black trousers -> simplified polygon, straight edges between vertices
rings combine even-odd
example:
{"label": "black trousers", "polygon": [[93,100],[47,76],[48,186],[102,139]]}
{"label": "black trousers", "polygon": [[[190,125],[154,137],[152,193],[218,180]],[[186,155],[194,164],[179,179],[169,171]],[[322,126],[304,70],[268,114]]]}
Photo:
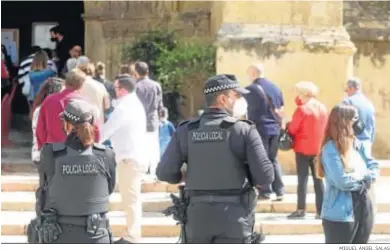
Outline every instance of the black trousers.
{"label": "black trousers", "polygon": [[191,201],[187,209],[187,220],[185,228],[186,234],[186,243],[193,244],[212,244],[210,243],[218,244],[218,243],[222,244],[235,243],[240,244],[244,243],[246,238],[252,234],[255,222],[254,213],[244,208],[241,204],[225,203],[191,203]]}
{"label": "black trousers", "polygon": [[284,193],[284,185],[282,179],[282,171],[280,166],[277,161],[278,146],[279,140],[279,135],[271,135],[273,136],[265,135],[261,135],[264,147],[268,155],[268,156],[274,167],[274,173],[275,177],[274,182],[269,186],[265,186],[261,191],[260,189],[260,194],[264,196],[268,196],[273,192],[275,192],[277,196],[282,196]]}
{"label": "black trousers", "polygon": [[314,188],[316,199],[316,206],[317,214],[321,214],[321,209],[323,201],[324,185],[321,179],[316,178],[315,172],[316,156],[308,156],[300,153],[296,153],[296,162],[298,182],[297,191],[297,209],[306,210],[306,205],[307,185],[308,181],[309,169],[310,167],[314,184]]}
{"label": "black trousers", "polygon": [[60,224],[61,228],[63,232],[59,237],[58,240],[54,241],[53,244],[110,244],[110,238],[107,229],[99,229],[99,233],[98,231],[95,235],[92,235],[86,231],[86,228],[82,226],[70,225]]}
{"label": "black trousers", "polygon": [[360,194],[357,192],[352,192],[353,207],[355,220],[352,222],[336,222],[322,219],[324,220],[322,222],[325,235],[325,243],[336,244],[363,244],[367,243],[371,234],[373,228],[374,220],[374,215],[373,206],[370,198],[367,192]]}

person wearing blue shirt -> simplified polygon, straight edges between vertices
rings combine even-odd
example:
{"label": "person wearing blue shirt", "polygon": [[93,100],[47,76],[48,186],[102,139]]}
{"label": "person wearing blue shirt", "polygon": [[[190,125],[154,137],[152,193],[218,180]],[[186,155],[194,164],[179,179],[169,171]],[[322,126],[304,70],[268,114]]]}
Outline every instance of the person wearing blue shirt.
{"label": "person wearing blue shirt", "polygon": [[355,107],[348,105],[338,105],[332,109],[329,118],[317,172],[317,177],[325,179],[325,189],[321,215],[325,238],[326,243],[351,244],[364,244],[368,242],[374,223],[374,209],[369,192],[372,182],[373,184],[379,175],[379,170],[378,163],[366,152],[365,148],[360,141],[356,139],[355,135],[359,132],[356,123],[359,122],[358,112]]}
{"label": "person wearing blue shirt", "polygon": [[245,96],[248,106],[248,111],[247,115],[248,119],[254,122],[259,133],[262,139],[263,145],[267,152],[269,158],[273,164],[275,177],[274,181],[271,186],[266,186],[259,190],[259,199],[265,200],[270,199],[271,193],[274,191],[277,197],[275,201],[279,201],[283,200],[284,192],[284,185],[282,179],[282,171],[280,166],[277,161],[277,157],[281,127],[281,122],[284,105],[284,101],[282,92],[278,86],[268,79],[264,77],[264,69],[262,65],[258,64],[249,67],[247,72],[248,76],[252,83],[246,88],[251,92]]}
{"label": "person wearing blue shirt", "polygon": [[28,101],[32,104],[41,86],[47,79],[56,75],[56,73],[48,64],[49,58],[46,52],[42,50],[35,53],[31,66],[31,69],[29,75],[31,85],[30,90],[29,96],[28,97]]}
{"label": "person wearing blue shirt", "polygon": [[367,153],[371,154],[372,150],[372,146],[375,136],[375,110],[374,106],[370,100],[363,94],[362,89],[362,85],[360,79],[356,78],[352,78],[347,81],[345,92],[347,93],[348,97],[344,99],[343,104],[353,105],[357,109],[360,119],[363,123],[365,128],[361,134],[357,135],[357,137],[362,143]]}
{"label": "person wearing blue shirt", "polygon": [[164,107],[160,112],[160,117],[159,136],[160,154],[160,158],[163,155],[170,141],[172,136],[175,131],[175,128],[173,124],[169,121],[168,120],[168,112],[167,108]]}

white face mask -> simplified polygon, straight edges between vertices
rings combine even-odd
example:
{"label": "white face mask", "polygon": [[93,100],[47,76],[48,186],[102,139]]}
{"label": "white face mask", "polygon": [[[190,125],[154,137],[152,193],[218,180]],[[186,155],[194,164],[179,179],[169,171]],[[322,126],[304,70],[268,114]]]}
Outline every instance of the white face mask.
{"label": "white face mask", "polygon": [[233,117],[237,118],[241,118],[247,114],[247,111],[248,105],[245,98],[244,97],[240,97],[242,98],[237,99],[234,104],[233,109]]}

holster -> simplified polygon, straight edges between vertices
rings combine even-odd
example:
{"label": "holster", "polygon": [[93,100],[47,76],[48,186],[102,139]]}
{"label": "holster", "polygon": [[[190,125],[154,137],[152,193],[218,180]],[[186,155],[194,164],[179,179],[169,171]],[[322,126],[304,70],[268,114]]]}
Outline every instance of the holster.
{"label": "holster", "polygon": [[41,210],[40,214],[37,218],[37,223],[35,227],[35,229],[38,233],[38,243],[49,244],[57,240],[60,235],[62,234],[62,230],[57,220],[57,214],[55,210],[53,209],[46,209],[42,211]]}
{"label": "holster", "polygon": [[253,234],[246,238],[246,239],[244,243],[249,244],[259,244],[265,240],[265,236],[264,234],[260,232],[261,233],[254,232]]}
{"label": "holster", "polygon": [[40,223],[38,218],[35,218],[31,220],[27,227],[27,239],[29,244],[35,244],[39,243],[39,233],[37,227],[38,229],[38,224]]}
{"label": "holster", "polygon": [[85,216],[59,216],[58,221],[62,224],[73,225],[85,227],[86,232],[92,235],[92,236],[100,233],[104,233],[104,231],[107,231],[110,236],[112,242],[112,236],[109,223],[109,219],[106,216],[106,214],[91,214],[93,215]]}
{"label": "holster", "polygon": [[257,194],[255,189],[253,188],[249,188],[246,190],[240,195],[241,199],[241,204],[242,204],[244,208],[248,210],[248,212],[252,212],[256,209],[257,203]]}
{"label": "holster", "polygon": [[174,220],[176,220],[178,225],[182,226],[181,227],[180,239],[179,242],[184,243],[186,243],[186,238],[185,225],[187,220],[187,216],[186,214],[188,205],[188,201],[184,188],[184,186],[179,186],[179,197],[173,194],[170,194],[171,199],[173,204],[173,206],[169,207],[163,211],[163,215],[168,216],[173,215]]}

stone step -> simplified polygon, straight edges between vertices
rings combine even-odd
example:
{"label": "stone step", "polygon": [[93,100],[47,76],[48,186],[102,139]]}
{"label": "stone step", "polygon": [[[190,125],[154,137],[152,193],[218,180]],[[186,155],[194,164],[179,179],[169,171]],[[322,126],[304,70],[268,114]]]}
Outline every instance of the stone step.
{"label": "stone step", "polygon": [[[1,175],[1,192],[28,192],[35,191],[38,186],[38,181],[39,179],[37,174],[29,173],[30,174]],[[161,182],[151,179],[149,175],[145,175],[144,180],[142,184],[142,193],[151,192],[177,192],[177,186],[179,185],[174,185],[163,182]],[[283,176],[283,181],[285,186],[285,190],[286,194],[292,194],[296,193],[297,187],[297,176],[293,175]],[[378,179],[377,185],[382,187],[390,184],[390,176],[388,177],[382,177]],[[314,191],[312,179],[313,178],[309,177],[308,184],[308,193],[313,193]],[[115,190],[118,191],[118,184]]]}
{"label": "stone step", "polygon": [[[2,192],[0,196],[1,198],[1,211],[35,211],[35,192]],[[297,194],[286,194],[283,201],[274,201],[270,200],[266,201],[258,201],[256,209],[256,212],[269,213],[290,213],[296,210],[297,198]],[[161,212],[172,204],[168,193],[142,193],[143,209],[144,212]],[[390,200],[387,194],[387,189],[382,189],[377,191],[377,204],[378,212],[386,212],[390,213]],[[121,197],[119,193],[113,193],[110,197],[110,211],[122,211],[123,209],[121,205]],[[316,213],[315,200],[315,195],[311,193],[307,195],[307,212],[312,213]],[[389,183],[388,187],[390,187]]]}
{"label": "stone step", "polygon": [[[256,224],[255,229],[259,231],[261,225],[264,233],[272,235],[291,235],[314,234],[319,234],[323,233],[321,220],[317,220],[314,218],[314,214],[308,214],[306,219],[302,220],[290,220],[286,219],[287,214],[277,214],[261,213],[256,215]],[[144,213],[142,220],[142,237],[177,237],[179,234],[179,227],[173,219],[169,217],[165,217],[161,214],[153,213]],[[27,225],[31,219],[35,216],[35,212],[11,212],[1,211],[1,235],[25,235]],[[126,224],[124,214],[125,213],[116,211],[114,212],[109,212],[110,222],[114,236],[118,236],[123,230],[126,230]],[[378,213],[376,219],[377,222],[374,227],[373,234],[390,234],[390,213]]]}
{"label": "stone step", "polygon": [[[2,171],[2,175],[10,175],[32,173],[37,173],[37,169],[36,168],[33,164],[30,157],[30,153],[28,152],[31,148],[24,148],[21,152],[22,155],[27,156],[28,154],[28,157],[20,158],[22,157],[3,157],[3,154],[16,154],[14,149],[7,149],[7,151],[4,150],[6,149],[2,149],[2,160],[1,162],[3,170],[3,166],[6,166],[7,171]],[[378,160],[381,168],[381,176],[390,176],[390,160]]]}
{"label": "stone step", "polygon": [[[310,234],[308,235],[267,235],[265,241],[262,243],[269,244],[297,244],[301,243],[312,244],[324,243],[324,234]],[[179,237],[162,237],[158,238],[152,237],[143,237],[140,243],[147,244],[155,244],[159,243],[166,244],[170,244],[177,243]],[[0,236],[0,244],[7,244],[18,243],[20,244],[27,243],[27,237],[24,235],[9,235],[5,236]],[[379,244],[390,243],[390,234],[385,234],[381,235],[375,234],[370,237],[369,243],[374,244]],[[120,238],[115,238],[116,241]]]}

